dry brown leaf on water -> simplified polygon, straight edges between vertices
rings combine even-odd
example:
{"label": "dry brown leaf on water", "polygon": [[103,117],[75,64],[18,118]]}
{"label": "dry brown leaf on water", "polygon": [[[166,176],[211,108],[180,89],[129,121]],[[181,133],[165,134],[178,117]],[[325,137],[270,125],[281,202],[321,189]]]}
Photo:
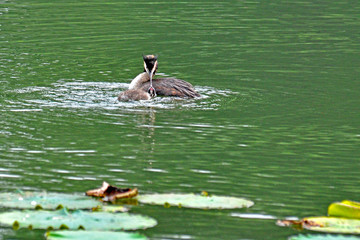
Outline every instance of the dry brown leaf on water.
{"label": "dry brown leaf on water", "polygon": [[275,223],[279,226],[285,227],[292,226],[301,226],[302,224],[302,220],[279,220]]}
{"label": "dry brown leaf on water", "polygon": [[106,182],[104,180],[102,187],[96,189],[90,190],[89,189],[86,193],[87,196],[102,197],[106,197],[105,196],[104,194],[107,189],[110,185]]}
{"label": "dry brown leaf on water", "polygon": [[87,196],[102,197],[104,201],[114,201],[117,199],[127,198],[131,198],[137,196],[138,192],[137,188],[132,189],[128,188],[120,188],[113,186],[112,186],[108,183],[104,181],[102,186],[100,188],[87,191],[86,194]]}
{"label": "dry brown leaf on water", "polygon": [[315,222],[315,221],[304,219],[302,221],[302,226],[305,227],[324,227],[324,225],[320,223]]}
{"label": "dry brown leaf on water", "polygon": [[301,220],[278,220],[276,224],[279,226],[283,226],[285,227],[292,226],[296,228],[300,228],[315,227],[322,227],[324,226],[320,224],[315,222],[316,221],[306,220],[308,219],[303,219]]}

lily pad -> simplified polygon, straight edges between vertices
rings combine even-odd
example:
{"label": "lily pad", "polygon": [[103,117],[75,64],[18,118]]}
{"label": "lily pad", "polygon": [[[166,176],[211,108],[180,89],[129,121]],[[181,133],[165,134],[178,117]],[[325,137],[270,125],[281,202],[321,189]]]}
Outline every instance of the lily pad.
{"label": "lily pad", "polygon": [[106,212],[114,213],[119,212],[128,212],[129,210],[129,209],[123,206],[113,205],[104,205],[98,208],[94,208],[93,211]]}
{"label": "lily pad", "polygon": [[232,197],[224,196],[216,196],[214,195],[210,196],[206,196],[191,194],[175,194],[172,193],[168,194],[157,194],[139,195],[137,198],[138,201],[142,203],[169,206],[175,206],[191,208],[212,209],[227,209],[242,208],[247,207],[245,208],[251,207],[254,203],[251,201],[241,198]]}
{"label": "lily pad", "polygon": [[336,202],[331,204],[328,209],[328,214],[329,216],[340,217],[349,218],[360,219],[360,203],[354,202],[347,200],[345,200],[340,203],[341,202]]}
{"label": "lily pad", "polygon": [[22,228],[41,229],[69,229],[74,230],[78,229],[95,230],[130,230],[143,229],[155,226],[157,223],[155,219],[146,216],[124,213],[119,213],[115,214],[106,212],[86,212],[79,210],[70,213],[65,208],[57,211],[31,211],[31,210],[7,212],[0,214],[0,223],[7,225],[13,226],[14,229]]}
{"label": "lily pad", "polygon": [[281,226],[292,226],[306,229],[314,231],[333,233],[350,234],[360,234],[360,220],[354,219],[341,218],[331,217],[308,217],[301,220],[286,220],[278,221],[277,224]]}
{"label": "lily pad", "polygon": [[359,207],[360,209],[360,202],[358,202],[347,200],[343,200],[341,203],[352,206],[357,207]]}
{"label": "lily pad", "polygon": [[98,240],[107,240],[111,239],[114,240],[118,239],[125,240],[147,240],[148,238],[143,235],[136,233],[119,232],[101,231],[52,231],[47,233],[47,240],[59,240],[57,239],[66,240],[81,240],[85,239]]}
{"label": "lily pad", "polygon": [[299,235],[290,237],[289,240],[360,240],[360,238],[353,236],[335,235],[313,235],[309,234],[307,235]]}
{"label": "lily pad", "polygon": [[54,209],[58,208],[65,207],[69,209],[90,209],[96,207],[102,203],[98,201],[84,196],[73,194],[54,193],[36,192],[25,192],[23,193],[0,193],[0,206],[9,208],[30,209]]}
{"label": "lily pad", "polygon": [[360,234],[360,220],[352,219],[341,218],[329,217],[308,217],[310,218],[305,218],[302,220],[311,224],[303,224],[304,228],[315,231],[327,232],[332,233],[356,234]]}

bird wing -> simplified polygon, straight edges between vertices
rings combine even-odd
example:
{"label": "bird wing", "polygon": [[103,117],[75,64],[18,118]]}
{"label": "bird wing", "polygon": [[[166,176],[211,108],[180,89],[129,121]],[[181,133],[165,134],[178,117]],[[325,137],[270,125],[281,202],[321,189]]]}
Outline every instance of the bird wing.
{"label": "bird wing", "polygon": [[[160,78],[158,79],[154,79],[153,82],[153,87],[155,88],[157,95],[169,96],[188,97],[196,97],[201,96],[196,92],[191,84],[183,80],[174,78]],[[148,90],[150,86],[150,82],[147,82],[143,84],[142,88],[145,92],[146,91]]]}

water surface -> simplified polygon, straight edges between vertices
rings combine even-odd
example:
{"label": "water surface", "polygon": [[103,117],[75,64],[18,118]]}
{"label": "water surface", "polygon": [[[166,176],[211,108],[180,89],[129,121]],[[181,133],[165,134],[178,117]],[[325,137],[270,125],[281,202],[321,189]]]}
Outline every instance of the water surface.
{"label": "water surface", "polygon": [[[175,2],[138,1],[134,2],[88,0],[84,1],[0,0],[0,187],[0,191],[28,190],[79,193],[100,186],[103,180],[119,186],[138,187],[141,193],[166,192],[198,193],[205,190],[212,194],[244,197],[255,201],[254,207],[244,210],[208,211],[192,209],[165,208],[157,206],[136,206],[131,211],[152,216],[159,221],[159,226],[142,232],[152,239],[284,239],[299,232],[295,230],[276,226],[275,219],[291,216],[300,217],[326,214],[327,205],[332,202],[347,199],[358,200],[359,192],[360,120],[359,111],[360,19],[357,1],[330,2],[326,1],[188,1]],[[144,52],[159,54],[159,75],[177,77],[191,82],[202,95],[199,99],[190,100],[159,98],[149,102],[118,103],[116,97],[142,69],[141,56]],[[44,231],[14,230],[8,228],[0,228],[0,239],[42,239]]]}

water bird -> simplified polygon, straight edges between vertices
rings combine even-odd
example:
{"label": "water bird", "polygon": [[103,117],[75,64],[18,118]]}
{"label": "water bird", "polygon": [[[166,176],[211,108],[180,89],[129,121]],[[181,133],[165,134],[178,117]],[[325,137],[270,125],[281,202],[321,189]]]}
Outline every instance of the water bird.
{"label": "water bird", "polygon": [[185,97],[191,98],[198,97],[201,95],[197,93],[191,84],[183,80],[174,78],[161,78],[153,79],[158,68],[157,56],[153,55],[143,55],[144,67],[144,71],[135,77],[131,82],[128,90],[121,92],[117,99],[120,101],[126,101],[149,100],[157,95],[162,96]]}

